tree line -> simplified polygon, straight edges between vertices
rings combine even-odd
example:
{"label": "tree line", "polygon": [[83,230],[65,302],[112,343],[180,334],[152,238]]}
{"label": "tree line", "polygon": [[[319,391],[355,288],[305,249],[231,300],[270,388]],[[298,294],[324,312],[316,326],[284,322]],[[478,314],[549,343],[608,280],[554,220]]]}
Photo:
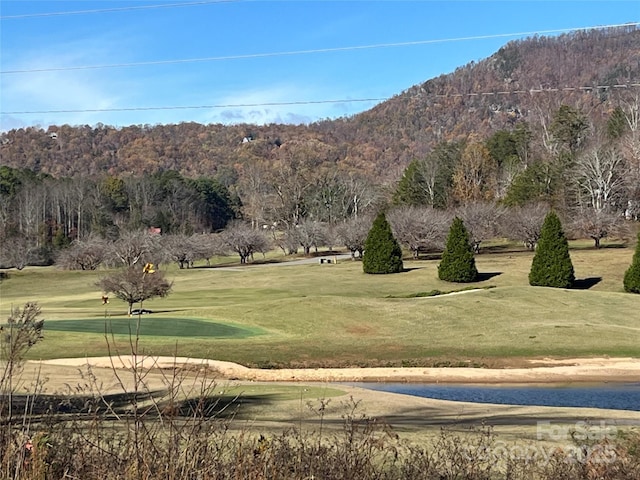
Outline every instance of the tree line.
{"label": "tree line", "polygon": [[51,263],[58,253],[74,243],[82,244],[100,239],[113,242],[126,237],[126,233],[155,228],[157,232],[190,234],[194,232],[219,230],[238,215],[237,199],[216,179],[203,177],[190,179],[172,171],[140,177],[122,176],[55,178],[49,175],[36,173],[27,169],[18,169],[2,166],[0,170],[0,241],[3,263],[18,267],[31,263],[40,264]]}
{"label": "tree line", "polygon": [[600,239],[623,232],[625,220],[638,220],[640,213],[640,136],[639,127],[640,97],[636,97],[613,109],[600,127],[596,128],[587,115],[578,108],[562,105],[540,124],[542,130],[537,139],[528,123],[519,122],[510,130],[498,130],[484,140],[471,134],[466,141],[457,144],[441,143],[424,157],[413,160],[403,172],[393,196],[393,204],[440,207],[454,205],[463,207],[484,202],[495,202],[506,207],[526,208],[539,203],[544,203],[564,213],[571,222],[576,233],[593,239],[598,247]]}
{"label": "tree line", "polygon": [[517,122],[511,130],[499,130],[483,139],[474,134],[459,142],[440,142],[423,156],[410,162],[397,181],[389,183],[336,165],[341,152],[317,140],[293,141],[281,144],[271,160],[247,159],[238,164],[240,173],[232,182],[226,175],[190,178],[171,170],[142,175],[116,175],[61,177],[5,166],[0,167],[0,237],[3,265],[20,267],[30,263],[50,263],[67,247],[103,239],[113,242],[128,233],[152,228],[166,235],[209,234],[222,231],[232,221],[246,221],[255,233],[243,235],[261,245],[241,253],[244,247],[227,244],[244,262],[267,245],[280,248],[285,254],[310,251],[321,246],[346,246],[352,253],[362,252],[363,234],[378,211],[387,210],[395,234],[402,245],[416,257],[423,251],[443,248],[445,225],[458,215],[469,228],[474,249],[478,250],[482,241],[499,236],[508,236],[534,248],[544,213],[551,207],[562,214],[572,236],[591,238],[597,248],[605,237],[626,237],[631,222],[640,216],[640,96],[614,108],[597,130],[582,110],[563,104],[542,123],[544,133],[537,137],[527,122]]}

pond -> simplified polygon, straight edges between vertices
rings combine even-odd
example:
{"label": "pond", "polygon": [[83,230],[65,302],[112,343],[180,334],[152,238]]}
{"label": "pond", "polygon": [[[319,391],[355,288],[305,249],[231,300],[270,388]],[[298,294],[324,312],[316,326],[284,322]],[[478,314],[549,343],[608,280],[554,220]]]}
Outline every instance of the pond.
{"label": "pond", "polygon": [[478,385],[383,383],[365,383],[351,384],[362,388],[443,400],[467,402],[535,406],[581,407],[640,411],[640,382],[619,384],[613,383],[584,385],[580,384],[560,385],[553,384],[519,385]]}

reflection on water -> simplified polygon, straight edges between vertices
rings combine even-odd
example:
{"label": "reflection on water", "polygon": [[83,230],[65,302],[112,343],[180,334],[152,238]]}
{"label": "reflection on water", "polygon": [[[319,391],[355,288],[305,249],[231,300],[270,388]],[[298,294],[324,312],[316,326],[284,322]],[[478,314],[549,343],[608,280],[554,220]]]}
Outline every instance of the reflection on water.
{"label": "reflection on water", "polygon": [[475,385],[410,384],[388,383],[359,383],[354,385],[370,389],[436,399],[468,402],[521,405],[599,408],[640,411],[640,383],[566,386],[548,385],[523,386],[501,385],[497,386]]}

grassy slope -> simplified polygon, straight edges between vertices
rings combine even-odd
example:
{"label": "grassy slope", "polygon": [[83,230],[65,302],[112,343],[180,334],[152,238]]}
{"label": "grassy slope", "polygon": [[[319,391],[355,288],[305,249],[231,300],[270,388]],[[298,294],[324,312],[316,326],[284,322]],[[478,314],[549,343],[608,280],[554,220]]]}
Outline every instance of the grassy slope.
{"label": "grassy slope", "polygon": [[[347,261],[338,265],[318,265],[247,267],[240,269],[213,269],[171,270],[168,276],[175,280],[174,291],[167,299],[145,301],[144,307],[160,312],[156,316],[198,318],[264,330],[265,334],[243,339],[196,339],[161,337],[143,337],[141,345],[150,353],[207,357],[260,365],[291,363],[298,365],[411,364],[469,360],[490,364],[495,358],[514,357],[594,355],[640,355],[640,297],[622,293],[622,276],[632,257],[632,249],[572,250],[573,261],[578,279],[603,277],[588,290],[561,290],[529,287],[527,279],[532,253],[481,254],[476,261],[481,273],[501,273],[476,285],[496,288],[461,295],[427,298],[385,298],[390,295],[402,295],[433,290],[449,291],[466,287],[437,280],[437,261],[405,262],[409,271],[399,275],[371,276],[362,274],[361,263]],[[114,299],[106,312],[100,301],[101,292],[93,286],[100,272],[63,272],[50,268],[33,268],[11,273],[11,278],[0,284],[0,315],[5,319],[10,307],[32,299],[41,305],[45,319],[97,318],[124,313],[126,305]],[[107,352],[104,335],[49,331],[46,341],[33,350],[36,357],[100,355]]]}

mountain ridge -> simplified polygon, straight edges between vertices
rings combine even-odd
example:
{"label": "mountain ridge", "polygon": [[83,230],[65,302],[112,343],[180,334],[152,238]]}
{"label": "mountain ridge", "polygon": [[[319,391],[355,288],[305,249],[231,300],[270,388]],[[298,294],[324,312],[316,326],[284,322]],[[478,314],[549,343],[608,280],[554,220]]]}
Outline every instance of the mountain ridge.
{"label": "mountain ridge", "polygon": [[214,176],[227,178],[224,183],[233,184],[247,161],[265,160],[271,162],[281,157],[281,148],[288,145],[292,151],[302,151],[340,169],[370,174],[381,181],[394,181],[410,161],[424,156],[440,141],[463,141],[472,134],[484,138],[498,130],[511,129],[519,122],[527,122],[539,138],[553,111],[565,103],[586,112],[595,130],[602,127],[620,94],[640,94],[640,28],[630,26],[575,32],[552,37],[537,36],[509,42],[490,57],[457,68],[454,72],[436,77],[413,86],[364,112],[351,116],[304,125],[231,125],[186,123],[162,125],[138,125],[116,128],[99,124],[95,126],[52,126],[45,130],[35,127],[11,130],[0,135],[0,164],[16,168],[25,168],[55,176],[144,174],[174,169],[187,176]]}

